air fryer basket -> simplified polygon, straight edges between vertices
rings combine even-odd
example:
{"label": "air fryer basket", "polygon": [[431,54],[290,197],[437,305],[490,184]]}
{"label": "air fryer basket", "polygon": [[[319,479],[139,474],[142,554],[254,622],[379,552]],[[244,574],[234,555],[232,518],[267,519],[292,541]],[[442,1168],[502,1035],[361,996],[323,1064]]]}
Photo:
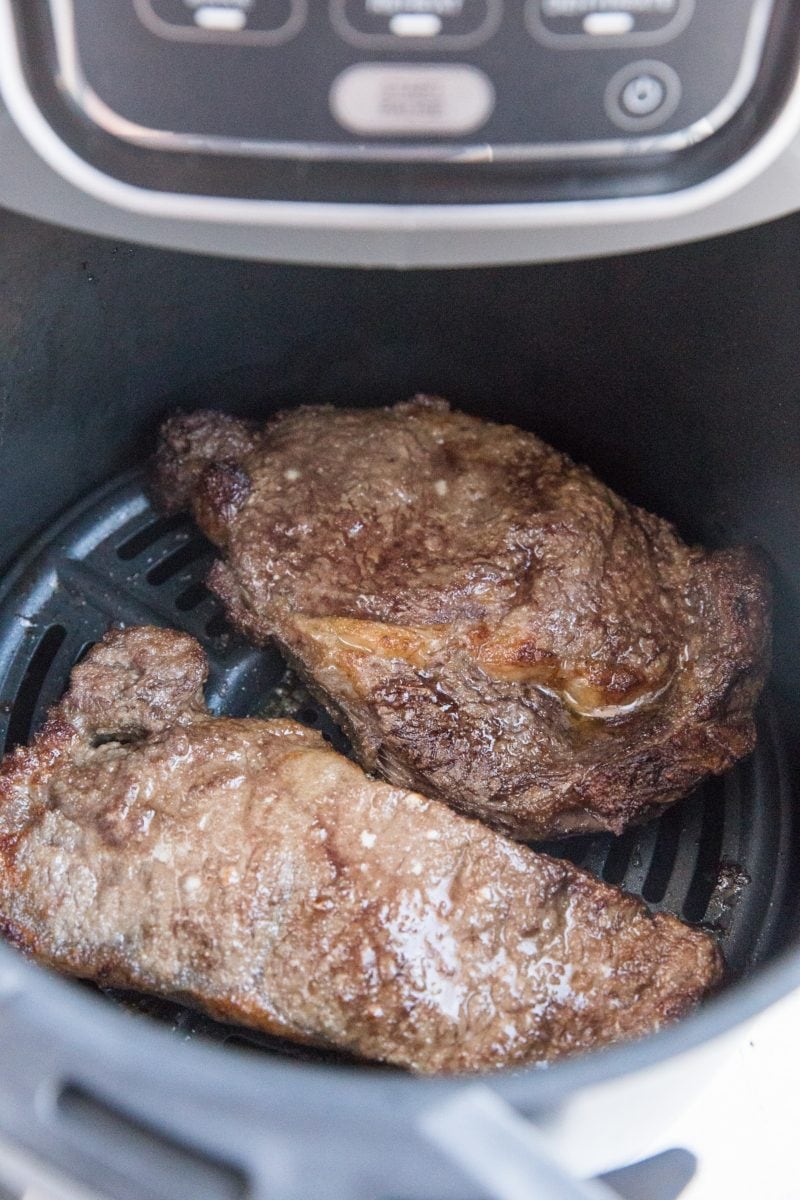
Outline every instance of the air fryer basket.
{"label": "air fryer basket", "polygon": [[[611,881],[718,933],[730,968],[726,990],[684,1025],[632,1047],[492,1083],[527,1112],[608,1073],[631,1069],[708,1036],[800,981],[796,871],[798,613],[800,565],[800,428],[794,382],[800,366],[800,220],[794,219],[711,243],[636,257],[534,268],[397,274],[251,265],[116,245],[5,215],[0,220],[0,553],[7,564],[0,590],[0,735],[8,746],[25,741],[63,690],[70,668],[111,622],[171,624],[197,635],[210,655],[210,706],[224,713],[293,712],[347,748],[319,708],[286,677],[278,655],[255,651],[232,633],[202,581],[214,553],[187,518],[163,518],[153,511],[144,492],[142,467],[160,417],[176,407],[214,406],[250,415],[304,402],[387,404],[421,390],[439,392],[469,411],[527,426],[589,465],[620,493],[674,520],[686,537],[712,545],[757,541],[772,555],[776,582],[775,671],[761,710],[755,756],[649,825],[616,839],[603,835],[551,846]],[[274,1196],[469,1197],[412,1131],[416,1107],[458,1085],[418,1080],[223,1027],[174,1006],[123,996],[103,997],[20,966],[3,950],[0,964],[0,1129],[39,1150],[46,1126],[53,1161],[74,1162],[75,1122],[112,1120],[97,1098],[204,1149],[203,1176],[186,1195],[239,1195],[240,1176],[208,1162],[253,1163],[253,1144],[244,1135],[256,1122]],[[304,1172],[290,1187],[277,1169],[303,1134]],[[18,1124],[3,1117],[4,1094],[15,1097]],[[392,1188],[381,1175],[381,1154],[392,1161]],[[160,1019],[131,1021],[119,1004]],[[137,1196],[162,1194],[139,1179]]]}

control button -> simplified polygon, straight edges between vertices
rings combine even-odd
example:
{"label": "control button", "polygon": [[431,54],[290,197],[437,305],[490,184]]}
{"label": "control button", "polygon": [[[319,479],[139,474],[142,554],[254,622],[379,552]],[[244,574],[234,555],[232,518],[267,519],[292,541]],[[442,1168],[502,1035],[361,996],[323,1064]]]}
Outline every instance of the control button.
{"label": "control button", "polygon": [[134,0],[135,9],[142,23],[153,33],[169,40],[264,45],[275,45],[293,38],[304,26],[308,13],[308,0]]}
{"label": "control button", "polygon": [[332,24],[342,38],[354,45],[365,48],[422,49],[463,49],[478,45],[494,34],[501,23],[503,10],[502,0],[330,0],[330,16]]}
{"label": "control button", "polygon": [[620,102],[622,110],[631,117],[638,117],[649,116],[658,111],[666,99],[667,89],[662,80],[651,74],[644,73],[636,76],[626,84],[621,93]]}
{"label": "control button", "polygon": [[404,136],[461,135],[474,131],[485,123],[494,108],[494,90],[488,76],[473,66],[441,64],[410,65],[390,64],[363,64],[348,68],[334,81],[330,96],[331,110],[336,120],[349,131],[362,135]]}
{"label": "control button", "polygon": [[525,13],[529,30],[540,42],[560,48],[590,47],[653,46],[665,43],[675,37],[686,28],[694,13],[695,0],[527,0]]}
{"label": "control button", "polygon": [[614,75],[607,86],[605,96],[605,104],[608,115],[617,126],[628,131],[645,131],[662,124],[676,111],[681,95],[680,79],[672,68],[663,63],[655,62],[642,62],[629,65]]}

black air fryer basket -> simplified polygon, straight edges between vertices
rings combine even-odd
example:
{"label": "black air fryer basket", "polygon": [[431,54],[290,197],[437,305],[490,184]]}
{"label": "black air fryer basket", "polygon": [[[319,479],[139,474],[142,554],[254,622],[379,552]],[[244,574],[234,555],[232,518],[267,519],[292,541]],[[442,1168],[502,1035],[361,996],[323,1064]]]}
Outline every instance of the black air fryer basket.
{"label": "black air fryer basket", "polygon": [[[776,569],[775,668],[760,710],[756,754],[652,822],[617,839],[599,834],[548,847],[647,900],[717,933],[728,963],[727,985],[696,1016],[645,1041],[549,1068],[492,1077],[491,1088],[531,1118],[580,1088],[643,1067],[712,1037],[800,983],[796,834],[800,541],[800,430],[795,380],[800,376],[800,219],[692,247],[591,263],[461,272],[374,273],[244,264],[118,245],[4,216],[0,222],[0,547],[6,564],[0,589],[0,734],[7,748],[26,741],[63,690],[71,668],[111,623],[158,623],[182,628],[200,639],[211,662],[211,710],[232,715],[292,713],[347,750],[340,733],[288,674],[276,653],[255,651],[233,633],[203,582],[214,553],[187,517],[163,518],[147,502],[143,469],[159,420],[174,408],[215,407],[257,416],[299,403],[387,404],[421,391],[439,392],[466,411],[528,427],[589,466],[626,497],[675,521],[684,537],[715,546],[753,541],[766,549]],[[422,1133],[421,1117],[471,1084],[420,1079],[219,1025],[175,1005],[94,989],[47,975],[0,949],[0,1136],[61,1172],[123,1200],[253,1196],[274,1200],[479,1200],[487,1194],[453,1167]]]}

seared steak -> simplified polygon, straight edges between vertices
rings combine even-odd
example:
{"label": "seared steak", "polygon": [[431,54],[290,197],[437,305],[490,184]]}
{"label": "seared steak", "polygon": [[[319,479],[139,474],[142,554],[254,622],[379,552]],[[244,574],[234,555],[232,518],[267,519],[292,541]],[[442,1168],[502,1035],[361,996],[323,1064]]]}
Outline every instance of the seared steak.
{"label": "seared steak", "polygon": [[234,624],[259,644],[274,637],[344,726],[365,769],[440,799],[523,840],[600,829],[618,832],[682,796],[707,774],[722,772],[754,745],[753,708],[764,679],[768,656],[768,588],[762,563],[745,548],[709,552],[683,544],[670,524],[620,499],[591,474],[529,433],[450,412],[445,402],[420,397],[390,409],[354,411],[313,406],[285,412],[261,426],[211,412],[175,417],[164,425],[154,471],[157,496],[169,511],[188,506],[224,555],[209,578]]}
{"label": "seared steak", "polygon": [[367,778],[356,765],[332,751],[318,734],[293,722],[211,718],[202,699],[207,662],[195,640],[172,631],[140,628],[111,632],[73,672],[70,689],[30,748],[14,750],[0,766],[0,927],[10,939],[48,965],[103,984],[140,989],[196,1005],[216,1017],[306,1042],[333,1045],[422,1072],[473,1071],[548,1059],[642,1034],[687,1011],[720,976],[720,958],[712,940],[560,861],[530,851],[422,796]]}

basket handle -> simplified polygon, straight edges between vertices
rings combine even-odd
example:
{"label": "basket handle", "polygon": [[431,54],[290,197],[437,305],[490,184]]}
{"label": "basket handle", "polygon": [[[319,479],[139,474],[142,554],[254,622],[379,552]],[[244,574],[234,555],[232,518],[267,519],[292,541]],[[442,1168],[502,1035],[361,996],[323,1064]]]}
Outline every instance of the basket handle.
{"label": "basket handle", "polygon": [[420,1131],[468,1175],[481,1185],[494,1200],[583,1200],[618,1200],[618,1196],[601,1182],[578,1180],[556,1157],[541,1132],[488,1086],[476,1084],[463,1089],[447,1101],[424,1111],[419,1120]]}

